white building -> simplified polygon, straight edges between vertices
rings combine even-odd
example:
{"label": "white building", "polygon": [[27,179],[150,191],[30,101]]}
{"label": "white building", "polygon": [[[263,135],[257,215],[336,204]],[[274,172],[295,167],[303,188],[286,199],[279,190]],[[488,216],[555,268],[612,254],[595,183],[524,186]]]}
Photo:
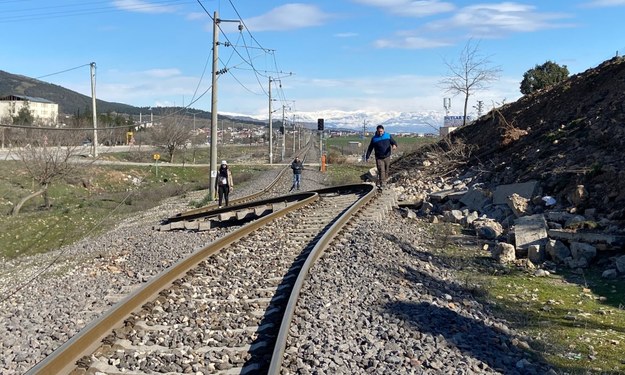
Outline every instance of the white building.
{"label": "white building", "polygon": [[[455,130],[463,125],[464,116],[444,116],[444,122],[443,126],[439,128],[439,134],[441,137],[445,137]],[[466,122],[467,124],[473,121],[472,116],[466,116]]]}
{"label": "white building", "polygon": [[56,125],[58,117],[58,104],[42,98],[19,95],[7,95],[5,96],[0,96],[0,119],[17,116],[23,107],[27,106],[35,121],[35,123],[39,123],[45,125]]}

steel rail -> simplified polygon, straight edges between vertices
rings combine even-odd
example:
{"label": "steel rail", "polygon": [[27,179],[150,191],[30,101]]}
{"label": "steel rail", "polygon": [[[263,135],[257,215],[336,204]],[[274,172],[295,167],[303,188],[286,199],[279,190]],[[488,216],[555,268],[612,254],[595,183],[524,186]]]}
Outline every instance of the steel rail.
{"label": "steel rail", "polygon": [[321,196],[325,192],[329,193],[340,188],[347,189],[353,189],[368,190],[365,196],[360,199],[343,213],[324,234],[318,241],[308,256],[299,273],[292,289],[283,317],[272,355],[268,373],[270,375],[276,375],[280,374],[285,348],[290,326],[293,318],[300,293],[306,278],[310,270],[317,260],[324,252],[334,238],[351,218],[360,210],[372,201],[377,194],[377,190],[371,184],[356,184],[326,189],[316,190]]}
{"label": "steel rail", "polygon": [[137,311],[148,301],[157,296],[159,292],[169,286],[191,269],[205,259],[275,219],[283,216],[318,200],[320,195],[315,192],[306,192],[285,197],[292,198],[296,202],[278,211],[246,224],[239,229],[215,241],[178,262],[164,272],[160,274],[117,304],[106,313],[86,326],[81,331],[28,371],[26,375],[49,375],[68,374],[76,369],[76,362],[82,357],[91,353],[101,345],[101,340],[109,334],[113,329],[121,327],[130,314]]}

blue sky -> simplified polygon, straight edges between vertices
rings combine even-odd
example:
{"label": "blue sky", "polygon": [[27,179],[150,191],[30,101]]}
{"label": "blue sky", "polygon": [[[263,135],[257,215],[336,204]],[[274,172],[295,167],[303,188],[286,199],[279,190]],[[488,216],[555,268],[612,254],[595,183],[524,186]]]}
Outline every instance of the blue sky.
{"label": "blue sky", "polygon": [[[90,95],[90,61],[97,64],[96,94],[99,99],[141,106],[185,105],[210,111],[213,24],[211,17],[216,10],[223,21],[243,20],[244,29],[240,33],[235,22],[220,22],[219,69],[228,69],[218,80],[218,112],[266,116],[268,109],[268,87],[271,76],[273,108],[290,107],[294,112],[341,111],[443,111],[443,97],[451,97],[439,83],[449,73],[448,64],[456,61],[469,40],[478,44],[479,54],[501,69],[499,79],[486,90],[475,92],[469,105],[480,99],[488,107],[515,100],[520,96],[519,85],[524,72],[548,60],[567,66],[572,74],[579,73],[625,51],[625,0],[505,1],[322,0],[295,2],[276,0],[125,0],[109,1],[87,0],[0,0],[0,24],[3,34],[0,50],[0,70],[36,78]],[[451,114],[462,114],[462,97],[452,97]]]}

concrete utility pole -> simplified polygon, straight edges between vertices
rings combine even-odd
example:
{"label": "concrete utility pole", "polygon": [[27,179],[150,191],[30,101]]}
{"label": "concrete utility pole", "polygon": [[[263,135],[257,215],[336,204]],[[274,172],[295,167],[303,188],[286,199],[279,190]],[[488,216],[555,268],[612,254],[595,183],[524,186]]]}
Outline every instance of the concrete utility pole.
{"label": "concrete utility pole", "polygon": [[195,158],[195,146],[196,128],[196,113],[193,113],[193,135],[191,139],[192,146],[193,152],[192,150],[193,159],[193,163],[194,165],[196,161]]}
{"label": "concrete utility pole", "polygon": [[[269,84],[268,88],[269,104],[268,106],[269,110],[268,116],[269,118],[269,163],[272,164],[273,162],[273,127],[272,120],[273,122],[272,115],[273,112],[272,107],[272,100],[273,102],[272,96],[271,83],[274,81],[280,81],[280,76],[278,79],[274,79],[271,76],[268,78]],[[284,120],[282,124],[284,127]],[[290,76],[293,73],[289,73]],[[280,86],[281,89],[281,83]]]}
{"label": "concrete utility pole", "polygon": [[217,129],[218,125],[217,92],[217,75],[219,74],[218,67],[218,24],[222,22],[239,22],[239,31],[243,31],[243,26],[240,22],[240,20],[223,20],[218,18],[218,12],[215,10],[213,18],[213,50],[212,73],[212,88],[211,111],[211,127],[210,158],[210,181],[209,192],[211,200],[215,198],[215,182],[217,175]]}
{"label": "concrete utility pole", "polygon": [[284,105],[283,104],[282,113],[282,127],[283,131],[282,138],[282,144],[281,159],[282,163],[284,161],[285,153],[286,133],[287,131],[285,121],[285,110],[286,106]]}
{"label": "concrete utility pole", "polygon": [[269,85],[268,89],[269,101],[269,120],[268,118],[269,124],[269,164],[273,164],[273,149],[272,144],[273,140],[272,127],[272,102],[271,87],[272,79],[273,78],[269,77]]}
{"label": "concrete utility pole", "polygon": [[96,88],[95,73],[96,63],[91,61],[90,65],[91,87],[92,101],[93,123],[93,140],[92,144],[93,152],[93,156],[96,157],[98,156],[98,152],[97,145],[98,147],[97,128],[97,123],[96,100]]}
{"label": "concrete utility pole", "polygon": [[364,142],[366,135],[366,120],[367,119],[363,120],[363,129],[361,139],[362,137],[362,148],[363,146],[362,160],[363,164],[365,162],[366,152],[367,146],[365,146],[365,140]]}
{"label": "concrete utility pole", "polygon": [[210,153],[210,176],[209,189],[210,199],[213,200],[216,194],[215,187],[215,183],[217,175],[217,168],[216,164],[217,156],[217,122],[218,118],[217,105],[217,83],[218,61],[218,28],[217,26],[219,22],[217,10],[216,12],[215,10],[213,20],[213,49],[212,72],[212,87],[211,110],[211,130]]}
{"label": "concrete utility pole", "polygon": [[295,143],[296,145],[296,129],[295,118],[295,114],[293,114],[292,124],[293,132],[293,141],[292,154],[294,157],[296,149]]}

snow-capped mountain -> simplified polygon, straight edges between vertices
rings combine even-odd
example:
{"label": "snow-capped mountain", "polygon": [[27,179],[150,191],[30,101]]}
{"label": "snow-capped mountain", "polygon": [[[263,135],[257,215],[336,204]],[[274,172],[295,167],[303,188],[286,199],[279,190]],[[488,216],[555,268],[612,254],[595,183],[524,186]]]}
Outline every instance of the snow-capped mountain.
{"label": "snow-capped mountain", "polygon": [[[328,110],[316,112],[297,112],[289,120],[294,119],[296,123],[304,123],[307,127],[316,128],[318,119],[323,118],[326,129],[340,129],[347,130],[362,131],[364,126],[365,130],[370,132],[375,130],[376,125],[383,125],[388,132],[395,133],[438,133],[439,128],[443,123],[444,114],[436,111],[410,112],[398,112],[394,111],[382,112],[356,111],[347,112],[347,111]],[[267,122],[266,116],[253,117],[257,120]],[[225,114],[234,117],[243,118],[243,116],[238,116],[231,114]],[[274,123],[280,119],[273,119]]]}

